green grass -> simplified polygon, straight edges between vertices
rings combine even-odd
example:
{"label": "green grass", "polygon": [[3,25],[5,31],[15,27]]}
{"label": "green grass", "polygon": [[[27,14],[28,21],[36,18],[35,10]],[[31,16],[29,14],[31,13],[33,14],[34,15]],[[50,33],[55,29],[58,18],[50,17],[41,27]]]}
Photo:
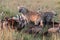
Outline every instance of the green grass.
{"label": "green grass", "polygon": [[[0,13],[4,12],[2,13],[4,13],[1,17],[0,15],[0,19],[4,18],[5,16],[9,16],[9,17],[14,16],[19,13],[18,12],[18,11],[17,7],[20,6],[26,6],[28,9],[36,11],[38,8],[41,8],[41,11],[46,11],[48,9],[56,11],[57,15],[54,19],[55,21],[59,22],[60,20],[60,1],[58,0],[0,0]],[[0,37],[1,39],[0,40],[4,40],[2,39],[7,40],[43,40],[43,38],[44,37],[39,34],[37,35],[38,36],[34,38],[33,35],[28,34],[24,33],[23,32],[23,31],[27,29],[27,28],[21,31],[22,32],[11,31],[10,32],[6,30],[7,31],[2,30],[4,31],[0,31],[0,35],[1,33]],[[45,37],[45,39],[44,40],[46,39],[47,40],[51,40],[53,39],[49,37]],[[58,39],[57,40],[60,38],[58,37],[57,36]],[[45,28],[44,30],[46,30]],[[3,36],[3,34],[4,34],[4,35]]]}
{"label": "green grass", "polygon": [[[27,8],[31,10],[33,10],[35,11],[39,8],[41,9],[41,11],[46,11],[47,9],[56,11],[56,13],[58,14],[58,16],[56,16],[57,20],[60,20],[59,14],[60,15],[60,6],[59,5],[60,5],[60,1],[58,0],[56,1],[56,0],[2,0],[0,1],[0,12],[3,11],[5,14],[9,16],[13,16],[13,15],[16,15],[18,13],[18,9],[17,9],[18,6],[25,6]],[[11,11],[9,12],[9,11]],[[58,18],[57,17],[58,17]]]}

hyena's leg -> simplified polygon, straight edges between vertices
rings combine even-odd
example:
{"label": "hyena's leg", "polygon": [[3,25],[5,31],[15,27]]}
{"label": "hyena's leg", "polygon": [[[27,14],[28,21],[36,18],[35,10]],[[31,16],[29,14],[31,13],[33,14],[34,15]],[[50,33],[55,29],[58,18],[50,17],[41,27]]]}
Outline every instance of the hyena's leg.
{"label": "hyena's leg", "polygon": [[40,21],[40,19],[38,19],[35,21],[35,25],[38,25]]}
{"label": "hyena's leg", "polygon": [[40,26],[43,27],[43,20],[40,21]]}
{"label": "hyena's leg", "polygon": [[35,25],[38,25],[40,23],[37,21],[35,21]]}

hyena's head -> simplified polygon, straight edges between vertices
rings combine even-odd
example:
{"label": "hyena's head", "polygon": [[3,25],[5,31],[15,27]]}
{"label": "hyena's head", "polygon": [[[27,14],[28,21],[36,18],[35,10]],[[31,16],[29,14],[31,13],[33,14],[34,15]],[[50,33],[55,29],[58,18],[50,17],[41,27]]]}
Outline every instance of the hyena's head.
{"label": "hyena's head", "polygon": [[24,7],[20,7],[19,9],[19,13],[23,13],[24,14],[28,13],[28,9]]}

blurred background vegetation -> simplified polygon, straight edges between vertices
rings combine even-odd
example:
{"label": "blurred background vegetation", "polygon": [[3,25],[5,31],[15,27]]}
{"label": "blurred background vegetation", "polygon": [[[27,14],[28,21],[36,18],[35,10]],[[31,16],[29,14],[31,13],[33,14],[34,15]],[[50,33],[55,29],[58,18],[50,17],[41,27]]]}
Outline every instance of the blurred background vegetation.
{"label": "blurred background vegetation", "polygon": [[[2,16],[0,15],[0,19],[4,18],[5,16],[11,17],[11,16],[16,16],[19,12],[18,12],[18,8],[17,8],[18,6],[25,6],[26,8],[30,9],[30,10],[37,11],[38,8],[40,8],[42,12],[47,10],[48,8],[49,10],[54,10],[58,14],[54,19],[55,19],[55,21],[59,22],[60,21],[60,0],[0,0],[0,14],[3,12],[3,15]],[[5,32],[5,34],[2,31],[0,31],[1,34],[3,35],[2,39],[0,36],[1,40],[5,39],[4,40],[42,40],[42,36],[40,37],[40,35],[38,35],[38,37],[35,38],[32,35],[25,34],[23,32],[19,33],[14,31],[14,32],[11,31],[10,33],[9,31],[6,30],[6,31],[3,30]],[[4,37],[6,36],[6,39],[3,38]],[[11,38],[11,39],[8,38]],[[6,31],[8,31],[6,32]],[[7,33],[8,32],[8,34]],[[4,36],[4,35],[6,35]],[[10,35],[8,36],[8,35]],[[13,39],[13,38],[15,38]],[[4,34],[4,35],[3,35]],[[47,40],[48,40],[48,39]]]}
{"label": "blurred background vegetation", "polygon": [[[37,11],[37,10],[39,7],[42,12],[47,10],[47,8],[50,12],[50,10],[54,10],[58,15],[59,16],[55,17],[55,21],[56,20],[60,20],[60,0],[0,0],[0,13],[4,12],[2,13],[4,13],[3,17],[4,15],[7,16],[13,16],[17,14],[18,14],[18,8],[16,7],[21,6],[19,7],[24,6],[27,8],[31,10]],[[56,18],[57,18],[58,19],[56,19]]]}

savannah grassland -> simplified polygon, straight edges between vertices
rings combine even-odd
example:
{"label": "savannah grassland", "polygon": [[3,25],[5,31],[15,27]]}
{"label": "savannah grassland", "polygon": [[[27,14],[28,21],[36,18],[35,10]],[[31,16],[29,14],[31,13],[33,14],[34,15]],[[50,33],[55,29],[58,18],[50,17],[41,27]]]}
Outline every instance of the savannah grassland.
{"label": "savannah grassland", "polygon": [[[40,7],[41,11],[46,11],[47,9],[56,11],[57,15],[58,14],[55,18],[55,21],[59,22],[60,18],[60,0],[0,0],[0,13],[1,15],[2,11],[4,13],[3,16],[0,15],[0,20],[1,19],[5,17],[5,16],[9,16],[9,17],[14,16],[19,13],[18,12],[18,11],[17,7],[20,6],[24,6],[30,10],[37,11],[38,7],[39,9]],[[56,33],[49,37],[40,36],[40,34],[36,35],[38,36],[34,38],[33,35],[30,35],[22,32],[26,29],[24,29],[20,32],[16,32],[16,31],[11,29],[10,31],[6,28],[2,29],[4,30],[0,30],[0,40],[60,40],[60,36],[59,38],[60,35],[57,33]],[[5,27],[5,26],[4,25],[4,27]]]}

